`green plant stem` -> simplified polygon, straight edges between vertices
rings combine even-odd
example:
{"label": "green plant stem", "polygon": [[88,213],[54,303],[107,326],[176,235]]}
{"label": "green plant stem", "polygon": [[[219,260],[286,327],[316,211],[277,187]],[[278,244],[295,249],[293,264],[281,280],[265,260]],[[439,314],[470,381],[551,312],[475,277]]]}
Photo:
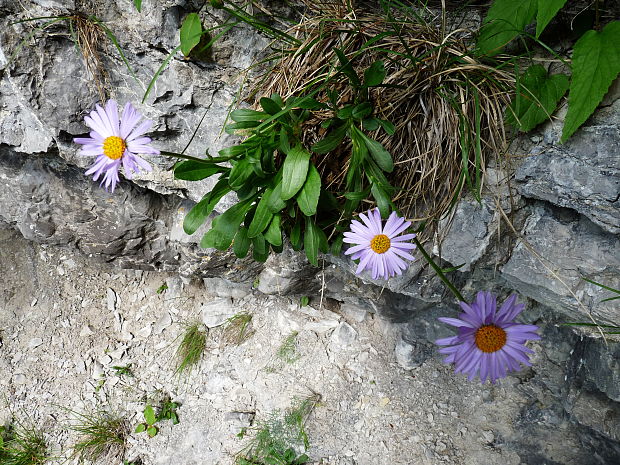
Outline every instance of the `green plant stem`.
{"label": "green plant stem", "polygon": [[160,151],[160,154],[177,158],[182,159],[194,161],[203,163],[208,164],[223,162],[231,160],[235,156],[231,157],[221,157],[203,158],[199,158],[179,153],[164,151]]}
{"label": "green plant stem", "polygon": [[419,250],[422,254],[426,261],[430,264],[433,269],[448,288],[455,296],[459,301],[465,302],[464,298],[455,286],[451,283],[442,270],[434,261],[426,251],[418,239],[414,237],[414,242]]}

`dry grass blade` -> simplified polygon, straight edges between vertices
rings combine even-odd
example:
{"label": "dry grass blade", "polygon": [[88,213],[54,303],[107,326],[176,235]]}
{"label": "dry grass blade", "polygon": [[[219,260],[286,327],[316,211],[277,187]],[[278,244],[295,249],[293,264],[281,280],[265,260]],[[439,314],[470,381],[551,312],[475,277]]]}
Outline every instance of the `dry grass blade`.
{"label": "dry grass blade", "polygon": [[[392,154],[396,167],[388,179],[398,190],[393,199],[397,208],[407,217],[420,220],[438,219],[448,211],[464,186],[469,186],[472,191],[480,192],[485,159],[504,153],[507,145],[503,122],[503,110],[510,100],[514,79],[510,73],[481,63],[471,56],[462,31],[454,31],[447,37],[442,36],[441,27],[408,18],[398,18],[360,7],[352,8],[347,0],[331,0],[307,5],[313,14],[288,32],[304,41],[296,52],[283,55],[271,73],[270,79],[264,79],[253,94],[261,96],[277,93],[284,98],[306,94],[322,83],[338,66],[334,48],[342,50],[360,76],[375,61],[384,60],[387,72],[383,86],[369,89],[376,117],[390,121],[396,126],[396,134],[391,137],[380,129],[371,134]],[[327,155],[313,159],[321,174],[323,186],[338,196],[345,191],[345,177],[350,155],[350,146],[346,142]],[[308,146],[323,138],[326,132],[320,124],[334,115],[329,111],[315,113],[302,129],[303,142]],[[353,91],[344,76],[331,77],[329,87],[337,92],[339,106],[353,102]],[[318,100],[328,101],[327,93],[319,91]]]}
{"label": "dry grass blade", "polygon": [[101,26],[83,15],[75,15],[70,18],[70,23],[75,29],[75,36],[77,45],[83,56],[86,67],[97,89],[101,101],[105,101],[107,96],[108,74],[101,60],[102,46],[106,40],[106,35]]}

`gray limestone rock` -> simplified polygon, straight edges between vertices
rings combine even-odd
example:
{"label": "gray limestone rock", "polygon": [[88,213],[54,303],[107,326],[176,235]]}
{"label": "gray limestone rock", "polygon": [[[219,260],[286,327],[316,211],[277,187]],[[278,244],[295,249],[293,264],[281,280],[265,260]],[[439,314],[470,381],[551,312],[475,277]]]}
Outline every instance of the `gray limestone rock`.
{"label": "gray limestone rock", "polygon": [[611,106],[600,110],[589,123],[576,132],[565,144],[548,143],[532,148],[534,155],[527,157],[516,173],[519,193],[524,196],[548,201],[559,206],[571,208],[586,216],[607,231],[616,234],[620,234],[620,155],[620,98]]}
{"label": "gray limestone rock", "polygon": [[217,276],[233,281],[252,281],[263,266],[251,260],[237,260],[232,253],[201,249],[196,243],[205,229],[197,231],[193,237],[180,232],[184,213],[191,205],[175,196],[166,196],[152,192],[122,180],[113,196],[84,176],[82,171],[52,154],[36,157],[17,152],[6,146],[0,145],[0,220],[20,231],[25,238],[41,243],[74,247],[85,253],[106,261],[116,261],[123,267],[152,270],[175,271],[183,274],[207,277]]}
{"label": "gray limestone rock", "polygon": [[[536,253],[543,257],[541,261],[520,241],[514,249],[511,258],[502,268],[501,275],[513,288],[523,294],[560,312],[572,321],[589,321],[589,311],[600,323],[617,324],[620,320],[620,313],[615,302],[599,302],[609,296],[609,292],[584,280],[586,278],[606,285],[616,289],[620,288],[620,237],[606,232],[586,218],[567,210],[552,209],[547,205],[535,205],[522,232],[525,238]],[[575,296],[583,302],[585,308],[577,304]]]}

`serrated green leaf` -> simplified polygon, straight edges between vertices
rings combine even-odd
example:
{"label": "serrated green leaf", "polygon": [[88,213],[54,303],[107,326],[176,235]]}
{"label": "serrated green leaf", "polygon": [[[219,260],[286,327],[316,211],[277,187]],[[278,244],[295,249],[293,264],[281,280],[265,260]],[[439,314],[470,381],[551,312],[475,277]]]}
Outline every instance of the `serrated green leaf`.
{"label": "serrated green leaf", "polygon": [[281,214],[275,214],[267,230],[264,235],[266,241],[275,246],[281,246],[283,243],[282,239],[281,224]]}
{"label": "serrated green leaf", "polygon": [[250,238],[248,236],[248,229],[242,226],[237,233],[234,239],[233,244],[233,251],[236,257],[241,259],[247,256],[251,242]]}
{"label": "serrated green leaf", "polygon": [[304,249],[309,262],[314,266],[318,266],[318,255],[320,239],[318,231],[318,227],[311,218],[306,217],[306,227],[304,233]]}
{"label": "serrated green leaf", "polygon": [[561,8],[563,7],[567,0],[538,0],[537,12],[536,17],[536,37],[538,38],[549,23]]}
{"label": "serrated green leaf", "polygon": [[321,180],[320,175],[314,164],[310,163],[306,180],[302,188],[297,197],[297,202],[301,211],[307,216],[311,216],[316,214],[317,206],[321,190]]}
{"label": "serrated green leaf", "polygon": [[324,154],[329,152],[333,150],[340,145],[346,134],[348,126],[348,124],[342,124],[342,125],[333,130],[323,139],[312,146],[311,149],[314,152],[318,154]]}
{"label": "serrated green leaf", "polygon": [[141,423],[136,427],[135,432],[136,433],[141,433],[145,431],[146,431],[146,425],[143,423]]}
{"label": "serrated green leaf", "polygon": [[187,57],[195,46],[199,43],[202,32],[202,26],[200,18],[197,13],[190,13],[184,20],[180,30],[180,41],[182,53]]}
{"label": "serrated green leaf", "polygon": [[202,200],[189,211],[184,220],[183,227],[185,232],[189,235],[194,234],[199,227],[203,224],[206,219],[211,213],[221,198],[226,194],[231,191],[227,179],[220,179],[211,192],[205,195]]}
{"label": "serrated green leaf", "polygon": [[299,144],[289,151],[283,164],[282,181],[282,185],[281,200],[287,200],[293,197],[301,188],[305,182],[309,165],[310,153],[304,149]]}
{"label": "serrated green leaf", "polygon": [[254,238],[265,230],[273,218],[273,214],[268,207],[273,190],[271,188],[267,188],[263,194],[258,204],[253,218],[248,230],[248,238]]}
{"label": "serrated green leaf", "polygon": [[611,84],[620,72],[620,21],[615,21],[608,24],[601,32],[591,31],[586,32],[575,44],[573,54],[573,72],[570,86],[568,111],[565,119],[561,141],[565,142],[588,118],[592,114],[607,92]]}
{"label": "serrated green leaf", "polygon": [[147,433],[150,438],[151,438],[157,435],[158,431],[156,427],[155,426],[151,426],[147,429]]}
{"label": "serrated green leaf", "polygon": [[143,411],[145,420],[148,425],[152,425],[156,422],[156,418],[154,410],[151,405],[147,405],[145,408],[144,413]]}
{"label": "serrated green leaf", "polygon": [[556,108],[557,104],[568,88],[568,77],[562,74],[558,74],[549,76],[543,65],[532,65],[519,77],[517,92],[506,113],[506,121],[513,126],[517,127],[524,132],[528,132],[542,122],[549,118]]}
{"label": "serrated green leaf", "polygon": [[538,4],[538,0],[495,0],[483,22],[477,42],[478,48],[482,54],[493,55],[497,53],[509,42],[524,30],[525,26],[531,23],[535,16]]}
{"label": "serrated green leaf", "polygon": [[383,61],[380,60],[375,62],[365,71],[364,76],[364,85],[368,87],[376,86],[382,84],[383,81],[386,75],[385,65]]}
{"label": "serrated green leaf", "polygon": [[202,180],[215,174],[223,172],[228,170],[228,168],[220,166],[216,164],[211,164],[203,163],[191,160],[186,160],[176,165],[174,169],[174,174],[175,178],[183,180],[194,181]]}
{"label": "serrated green leaf", "polygon": [[245,216],[251,205],[254,198],[252,197],[231,207],[225,212],[214,219],[211,228],[203,237],[200,243],[202,248],[215,248],[223,251],[229,248]]}
{"label": "serrated green leaf", "polygon": [[249,109],[238,109],[231,112],[230,117],[233,121],[238,122],[256,121],[260,121],[265,119],[269,116],[267,113]]}
{"label": "serrated green leaf", "polygon": [[394,166],[392,158],[390,153],[378,142],[370,138],[356,128],[355,130],[361,138],[365,144],[372,157],[379,167],[384,171],[389,173],[393,170]]}
{"label": "serrated green leaf", "polygon": [[142,0],[133,0],[133,2],[138,12],[141,12]]}

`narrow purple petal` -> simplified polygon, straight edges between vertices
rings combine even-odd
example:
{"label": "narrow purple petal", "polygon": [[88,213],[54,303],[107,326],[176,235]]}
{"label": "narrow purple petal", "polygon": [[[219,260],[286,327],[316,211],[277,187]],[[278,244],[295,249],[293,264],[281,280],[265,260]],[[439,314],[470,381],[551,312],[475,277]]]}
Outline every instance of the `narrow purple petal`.
{"label": "narrow purple petal", "polygon": [[[116,133],[112,124],[110,121],[108,116],[105,110],[101,106],[97,104],[96,107],[96,115],[98,115],[100,119],[102,124],[105,128],[108,136],[116,136]],[[91,114],[95,119],[95,115]]]}
{"label": "narrow purple petal", "polygon": [[411,223],[412,222],[405,222],[405,223],[401,225],[392,232],[391,236],[389,236],[390,238],[396,236],[410,227]]}
{"label": "narrow purple petal", "polygon": [[438,320],[444,323],[448,324],[452,326],[459,327],[464,326],[473,328],[474,326],[471,325],[471,324],[458,319],[446,317],[439,317]]}
{"label": "narrow purple petal", "polygon": [[393,251],[396,254],[403,258],[405,258],[411,261],[415,261],[415,257],[408,253],[396,247],[393,247],[389,250]]}
{"label": "narrow purple petal", "polygon": [[[96,112],[92,111],[91,116],[85,116],[84,118],[86,125],[93,129],[94,132],[99,135],[104,139],[109,136],[108,132],[98,116]],[[94,138],[92,131],[90,136]],[[96,120],[93,118],[95,116]]]}
{"label": "narrow purple petal", "polygon": [[368,252],[361,258],[360,262],[356,271],[356,274],[360,274],[364,269],[366,269],[367,264],[369,263],[373,256],[372,252]]}
{"label": "narrow purple petal", "polygon": [[398,216],[396,212],[392,212],[389,217],[383,229],[383,233],[389,237],[393,237],[392,233],[405,222],[405,219]]}
{"label": "narrow purple petal", "polygon": [[118,113],[118,106],[115,100],[109,99],[105,107],[105,111],[115,136],[119,137],[120,133],[119,129],[120,125]]}
{"label": "narrow purple petal", "polygon": [[120,126],[120,138],[126,139],[139,120],[140,120],[141,116],[129,101],[125,106],[123,111],[122,118]]}
{"label": "narrow purple petal", "polygon": [[346,255],[352,254],[360,251],[366,249],[368,249],[368,245],[366,244],[362,244],[352,247],[348,248],[345,252]]}
{"label": "narrow purple petal", "polygon": [[435,344],[440,345],[449,345],[457,343],[459,340],[458,336],[453,336],[451,337],[443,338],[435,340]]}
{"label": "narrow purple petal", "polygon": [[152,121],[148,120],[143,121],[138,127],[134,129],[126,139],[127,142],[130,142],[136,139],[141,136],[148,131],[152,124]]}
{"label": "narrow purple petal", "polygon": [[[416,234],[406,234],[401,236],[393,237],[391,238],[391,242],[395,243],[396,242],[406,242],[416,237]],[[414,246],[415,248],[415,243]]]}
{"label": "narrow purple petal", "polygon": [[92,138],[74,138],[73,141],[75,143],[83,145],[93,145],[98,143],[98,141]]}

